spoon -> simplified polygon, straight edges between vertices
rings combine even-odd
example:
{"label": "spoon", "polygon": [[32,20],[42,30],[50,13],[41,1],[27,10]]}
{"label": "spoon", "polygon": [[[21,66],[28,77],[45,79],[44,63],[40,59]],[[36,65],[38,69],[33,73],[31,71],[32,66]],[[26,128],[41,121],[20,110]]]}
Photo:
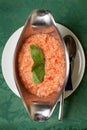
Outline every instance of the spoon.
{"label": "spoon", "polygon": [[[69,56],[70,64],[69,77],[66,85],[65,90],[72,90],[73,89],[72,86],[71,73],[71,63],[74,59],[76,54],[76,45],[75,41],[72,36],[68,35],[67,34],[64,38],[65,43],[68,51]],[[59,111],[58,120],[62,120],[63,116],[63,112],[64,98],[64,92],[66,91],[63,91],[60,98],[60,104]]]}

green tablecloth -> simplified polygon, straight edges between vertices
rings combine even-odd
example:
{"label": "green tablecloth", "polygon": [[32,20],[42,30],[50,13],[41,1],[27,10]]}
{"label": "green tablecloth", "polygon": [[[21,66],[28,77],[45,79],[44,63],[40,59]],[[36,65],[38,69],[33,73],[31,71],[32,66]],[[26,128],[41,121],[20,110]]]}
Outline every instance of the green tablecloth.
{"label": "green tablecloth", "polygon": [[[57,118],[59,103],[57,106],[52,116],[48,121],[40,123],[31,120],[28,116],[21,100],[10,90],[5,81],[2,74],[1,67],[0,65],[0,130],[87,130],[87,85],[86,87],[87,79],[87,69],[85,72],[83,79],[81,83],[75,92],[69,97],[65,100],[64,111],[64,118],[62,121],[58,121]],[[56,21],[66,26],[72,30],[76,35],[78,37],[82,44],[82,46],[85,52],[86,57],[87,59],[87,1],[85,0],[0,0],[0,60],[2,55],[3,49],[8,39],[15,30],[24,25],[26,19],[29,13],[34,9],[41,9],[41,8],[45,9],[50,10],[54,17]]]}

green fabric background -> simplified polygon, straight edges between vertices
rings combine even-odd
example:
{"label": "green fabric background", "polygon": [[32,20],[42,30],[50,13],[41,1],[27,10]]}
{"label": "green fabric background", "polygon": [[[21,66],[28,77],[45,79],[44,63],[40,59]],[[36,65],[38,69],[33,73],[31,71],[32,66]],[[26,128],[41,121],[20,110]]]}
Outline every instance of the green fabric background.
{"label": "green fabric background", "polygon": [[[1,65],[0,66],[0,130],[87,130],[87,79],[87,68],[86,70],[84,76],[84,77],[81,83],[75,92],[69,97],[65,100],[64,111],[64,118],[62,121],[58,121],[57,119],[59,103],[57,106],[52,116],[48,121],[40,123],[31,120],[28,116],[22,102],[8,87],[4,79],[2,74]],[[0,59],[1,61],[2,52],[5,45],[8,39],[15,30],[24,25],[26,19],[30,12],[34,9],[45,9],[50,10],[54,17],[56,21],[66,26],[74,32],[81,42],[84,50],[85,52],[86,60],[87,58],[87,0],[0,0]]]}

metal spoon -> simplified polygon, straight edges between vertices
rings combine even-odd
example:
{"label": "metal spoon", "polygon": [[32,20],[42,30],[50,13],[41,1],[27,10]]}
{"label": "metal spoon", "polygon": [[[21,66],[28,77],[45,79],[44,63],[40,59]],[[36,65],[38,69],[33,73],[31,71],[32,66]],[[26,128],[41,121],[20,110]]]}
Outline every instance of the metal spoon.
{"label": "metal spoon", "polygon": [[[72,60],[74,60],[76,53],[76,45],[75,41],[72,36],[68,35],[67,34],[64,38],[65,43],[69,54],[70,66],[69,76],[68,81],[65,88],[66,88],[66,90],[70,89],[68,90],[72,90],[72,86],[71,73],[71,64]],[[60,104],[59,111],[58,120],[62,120],[63,116],[63,112],[64,98],[64,92],[66,91],[64,90],[61,95],[60,100]],[[68,87],[69,87],[70,88],[68,88]]]}

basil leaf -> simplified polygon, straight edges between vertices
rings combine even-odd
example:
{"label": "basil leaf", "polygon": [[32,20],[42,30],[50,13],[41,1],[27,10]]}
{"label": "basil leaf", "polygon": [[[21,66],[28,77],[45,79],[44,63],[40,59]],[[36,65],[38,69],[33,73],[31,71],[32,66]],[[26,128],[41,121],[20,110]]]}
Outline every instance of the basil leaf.
{"label": "basil leaf", "polygon": [[44,56],[41,49],[38,47],[34,45],[30,45],[30,50],[32,58],[34,62],[34,63],[31,70],[32,72],[34,83],[41,83],[44,77],[45,73],[44,60]]}

